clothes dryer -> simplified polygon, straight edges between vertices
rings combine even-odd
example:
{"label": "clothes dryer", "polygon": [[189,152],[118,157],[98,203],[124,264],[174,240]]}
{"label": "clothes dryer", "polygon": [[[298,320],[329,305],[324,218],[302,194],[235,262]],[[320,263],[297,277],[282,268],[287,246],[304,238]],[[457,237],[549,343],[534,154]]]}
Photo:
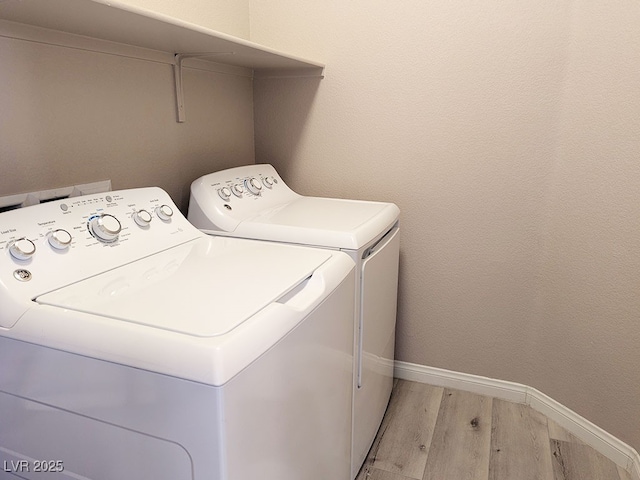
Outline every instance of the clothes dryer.
{"label": "clothes dryer", "polygon": [[60,200],[0,214],[0,478],[63,478],[103,480],[144,480],[349,479],[353,344],[354,262],[342,252],[204,235],[187,222],[161,188],[145,188]]}
{"label": "clothes dryer", "polygon": [[399,208],[391,203],[310,197],[300,195],[289,188],[271,165],[259,164],[234,168],[205,175],[192,183],[188,219],[201,230],[212,235],[256,239],[340,250],[349,254],[356,264],[356,294],[354,324],[354,368],[352,454],[351,477],[355,478],[372,444],[387,407],[393,383],[394,352],[399,252]]}

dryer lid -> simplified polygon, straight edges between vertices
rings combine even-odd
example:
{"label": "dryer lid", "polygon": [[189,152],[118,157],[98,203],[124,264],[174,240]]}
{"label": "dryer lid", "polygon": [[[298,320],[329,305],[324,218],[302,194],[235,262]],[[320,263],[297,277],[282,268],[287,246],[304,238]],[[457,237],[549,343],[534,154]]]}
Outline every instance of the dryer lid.
{"label": "dryer lid", "polygon": [[242,222],[232,233],[236,236],[327,247],[358,250],[392,227],[398,219],[399,209],[395,204],[378,202],[303,196],[271,210],[264,211],[253,217]]}
{"label": "dryer lid", "polygon": [[87,313],[116,320],[135,323],[198,337],[213,337],[226,334],[268,305],[281,297],[308,277],[333,255],[329,251],[222,237],[203,237],[40,296],[36,299],[36,303]]}

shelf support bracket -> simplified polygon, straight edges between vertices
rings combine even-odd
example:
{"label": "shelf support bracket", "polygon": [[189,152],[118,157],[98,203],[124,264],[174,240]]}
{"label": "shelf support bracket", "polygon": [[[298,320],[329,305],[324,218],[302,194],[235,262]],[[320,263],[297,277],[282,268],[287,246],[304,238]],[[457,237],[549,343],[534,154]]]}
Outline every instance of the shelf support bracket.
{"label": "shelf support bracket", "polygon": [[175,85],[176,102],[177,110],[177,123],[185,123],[184,102],[184,98],[182,80],[182,64],[184,57],[182,54],[175,54],[175,60],[173,66]]}
{"label": "shelf support bracket", "polygon": [[198,58],[215,56],[220,55],[233,55],[235,52],[211,52],[207,53],[178,53],[174,55],[174,60],[173,67],[175,87],[177,114],[177,123],[185,123],[185,114],[184,99],[182,75],[183,60],[190,58]]}

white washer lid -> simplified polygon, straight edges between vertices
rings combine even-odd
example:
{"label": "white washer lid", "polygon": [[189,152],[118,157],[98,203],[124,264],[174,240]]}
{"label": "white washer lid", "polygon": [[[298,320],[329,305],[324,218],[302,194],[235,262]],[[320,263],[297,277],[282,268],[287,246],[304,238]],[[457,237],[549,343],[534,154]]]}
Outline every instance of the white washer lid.
{"label": "white washer lid", "polygon": [[154,327],[199,337],[213,337],[227,333],[299,284],[330,258],[332,254],[322,250],[221,237],[203,237],[198,239],[40,296],[36,299],[38,303]]}
{"label": "white washer lid", "polygon": [[399,210],[396,204],[377,202],[302,196],[277,208],[263,212],[258,215],[240,223],[233,233],[236,236],[335,248],[359,249],[381,234],[386,232],[398,220]]}

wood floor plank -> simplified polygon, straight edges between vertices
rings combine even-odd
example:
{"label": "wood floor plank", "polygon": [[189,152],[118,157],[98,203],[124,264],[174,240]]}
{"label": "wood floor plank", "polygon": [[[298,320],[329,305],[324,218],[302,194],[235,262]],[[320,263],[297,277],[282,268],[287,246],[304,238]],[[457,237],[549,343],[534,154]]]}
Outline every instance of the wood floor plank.
{"label": "wood floor plank", "polygon": [[491,457],[488,480],[553,480],[553,468],[551,460],[550,443],[546,417],[525,405],[494,399],[493,406],[491,452]]}
{"label": "wood floor plank", "polygon": [[412,479],[399,474],[377,469],[368,465],[361,469],[361,470],[355,480],[412,480]]}
{"label": "wood floor plank", "polygon": [[618,473],[620,478],[620,480],[632,480],[632,477],[630,472],[619,466],[617,466]]}
{"label": "wood floor plank", "polygon": [[423,480],[430,480],[463,479],[468,480],[486,480],[488,473],[490,447],[492,402],[491,398],[467,392],[445,389],[424,473]]}
{"label": "wood floor plank", "polygon": [[608,459],[588,445],[582,445],[570,442],[565,442],[557,440],[550,440],[553,459],[553,468],[555,480],[620,480],[620,476],[616,465]]}
{"label": "wood floor plank", "polygon": [[362,470],[368,468],[398,474],[414,479],[421,479],[425,466],[443,392],[442,388],[419,383],[400,380],[395,386],[387,412]]}
{"label": "wood floor plank", "polygon": [[356,480],[524,480],[632,480],[631,474],[603,456],[551,420],[527,406],[464,392],[400,380],[395,385],[389,408],[364,466]]}
{"label": "wood floor plank", "polygon": [[548,428],[549,434],[549,438],[562,441],[575,443],[584,444],[581,440],[559,425],[554,421],[550,419],[547,419]]}

